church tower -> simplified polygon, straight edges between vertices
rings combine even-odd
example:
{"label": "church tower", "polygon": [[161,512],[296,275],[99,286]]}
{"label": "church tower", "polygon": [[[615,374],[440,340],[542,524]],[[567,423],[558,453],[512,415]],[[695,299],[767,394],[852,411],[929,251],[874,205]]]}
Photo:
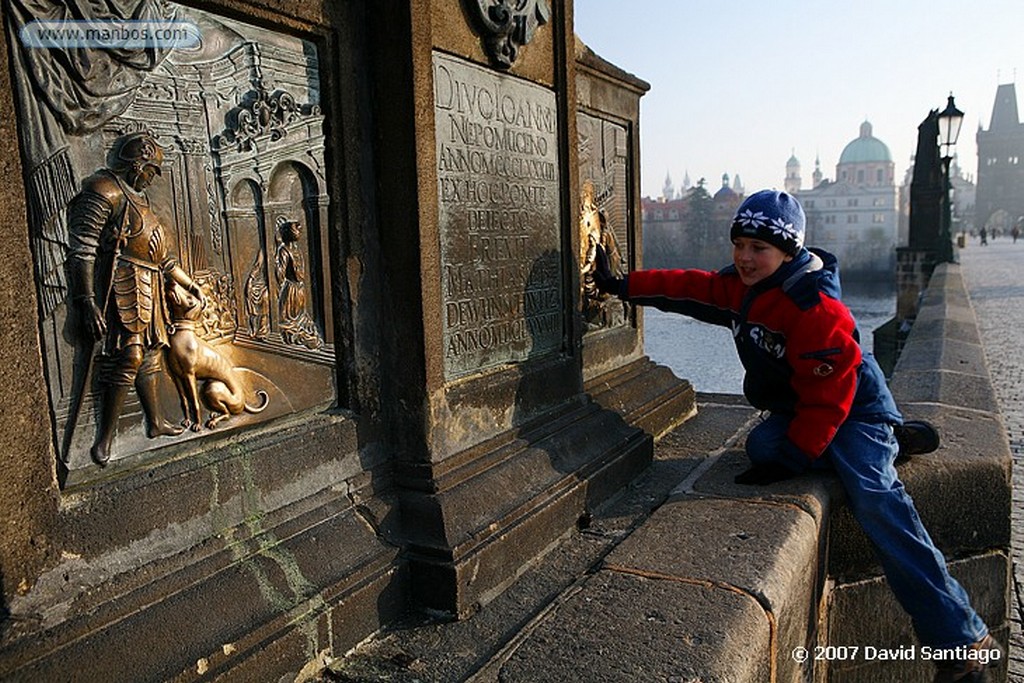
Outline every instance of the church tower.
{"label": "church tower", "polygon": [[1024,126],[1019,119],[1015,86],[1012,82],[998,86],[988,131],[979,128],[976,139],[977,143],[978,164],[975,209],[975,226],[1008,230],[1019,217],[1024,215]]}
{"label": "church tower", "polygon": [[802,180],[800,174],[800,162],[793,153],[786,164],[786,173],[784,185],[785,191],[790,194],[796,194],[800,189],[802,185]]}
{"label": "church tower", "polygon": [[823,174],[820,167],[820,156],[816,156],[815,165],[815,169],[812,175],[812,188],[817,188],[821,183],[823,179]]}
{"label": "church tower", "polygon": [[669,172],[666,172],[666,175],[663,187],[662,196],[663,201],[671,201],[675,199],[675,191]]}

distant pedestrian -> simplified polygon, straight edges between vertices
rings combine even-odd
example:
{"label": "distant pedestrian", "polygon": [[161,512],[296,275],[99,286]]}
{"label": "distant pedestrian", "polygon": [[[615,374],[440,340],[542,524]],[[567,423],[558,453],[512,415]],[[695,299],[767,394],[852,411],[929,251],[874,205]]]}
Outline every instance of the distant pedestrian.
{"label": "distant pedestrian", "polygon": [[1015,224],[1011,231],[1012,240],[1015,245],[1020,235],[1020,228],[1019,224]]}
{"label": "distant pedestrian", "polygon": [[985,662],[1001,658],[1000,649],[973,608],[963,587],[948,572],[945,561],[926,531],[894,465],[897,456],[932,452],[939,446],[939,434],[927,422],[904,422],[874,357],[859,346],[859,333],[849,309],[841,302],[837,257],[822,250],[804,248],[805,215],[798,201],[786,193],[767,190],[750,195],[740,206],[731,226],[733,264],[715,272],[696,270],[640,270],[616,279],[602,250],[594,276],[598,288],[639,305],[648,305],[731,328],[741,363],[745,369],[744,392],[750,404],[768,414],[747,436],[746,451],[753,466],[736,477],[737,484],[764,485],[811,471],[833,470],[843,484],[851,512],[873,543],[895,596],[912,618],[918,638],[924,645],[947,652],[935,675],[935,683],[985,682]]}
{"label": "distant pedestrian", "polygon": [[988,245],[988,232],[986,228],[982,227],[979,233],[980,239],[980,246],[984,246]]}

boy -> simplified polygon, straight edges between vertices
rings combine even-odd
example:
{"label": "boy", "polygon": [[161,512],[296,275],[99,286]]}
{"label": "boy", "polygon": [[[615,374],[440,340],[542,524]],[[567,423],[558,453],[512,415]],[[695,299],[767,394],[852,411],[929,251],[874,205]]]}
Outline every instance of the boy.
{"label": "boy", "polygon": [[893,466],[897,456],[934,451],[938,446],[938,434],[925,422],[904,422],[874,357],[860,349],[856,324],[840,297],[837,259],[831,253],[804,248],[805,215],[796,199],[785,193],[767,190],[751,195],[740,206],[732,224],[733,264],[714,273],[696,270],[637,270],[620,279],[613,277],[601,252],[594,278],[598,288],[640,305],[651,305],[731,328],[744,372],[744,394],[751,405],[769,414],[748,436],[745,448],[753,466],[735,478],[741,484],[766,484],[808,471],[831,467],[842,482],[854,516],[874,545],[894,594],[912,618],[919,640],[932,648],[952,649],[963,656],[942,663],[934,683],[986,681],[984,667],[971,650],[999,648],[974,610],[963,588],[949,575],[944,560],[924,528]]}

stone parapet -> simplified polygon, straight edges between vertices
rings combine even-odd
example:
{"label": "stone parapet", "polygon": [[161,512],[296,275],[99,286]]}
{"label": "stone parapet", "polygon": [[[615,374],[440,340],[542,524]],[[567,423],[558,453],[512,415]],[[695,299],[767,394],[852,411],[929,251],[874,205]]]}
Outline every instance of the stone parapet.
{"label": "stone parapet", "polygon": [[[977,328],[977,322],[958,264],[938,264],[918,306],[917,317],[898,362],[890,385],[907,419],[925,419],[935,424],[943,439],[938,452],[913,458],[900,466],[901,479],[915,500],[921,518],[950,563],[953,573],[971,596],[975,607],[1004,647],[1008,638],[1010,514],[1011,499],[1010,452]],[[890,643],[911,647],[914,643],[909,621],[885,587],[864,536],[859,533],[845,508],[833,516],[829,573],[835,580],[830,589],[825,639],[834,644]],[[894,680],[926,680],[931,669],[920,659],[902,662],[832,663],[823,681],[874,681],[886,676]],[[1005,660],[995,671],[994,680],[1006,680]],[[864,618],[867,613],[887,615],[885,620]]]}

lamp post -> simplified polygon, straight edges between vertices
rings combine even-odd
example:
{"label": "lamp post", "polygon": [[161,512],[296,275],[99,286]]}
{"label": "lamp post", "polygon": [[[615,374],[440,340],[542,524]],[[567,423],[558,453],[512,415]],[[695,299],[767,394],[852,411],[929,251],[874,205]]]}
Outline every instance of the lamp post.
{"label": "lamp post", "polygon": [[950,168],[953,155],[952,149],[956,144],[964,117],[964,113],[956,108],[953,95],[950,93],[946,109],[937,115],[939,129],[938,142],[940,150],[940,158],[943,166],[944,184],[944,202],[942,218],[939,235],[937,262],[954,262],[951,232],[952,213]]}

